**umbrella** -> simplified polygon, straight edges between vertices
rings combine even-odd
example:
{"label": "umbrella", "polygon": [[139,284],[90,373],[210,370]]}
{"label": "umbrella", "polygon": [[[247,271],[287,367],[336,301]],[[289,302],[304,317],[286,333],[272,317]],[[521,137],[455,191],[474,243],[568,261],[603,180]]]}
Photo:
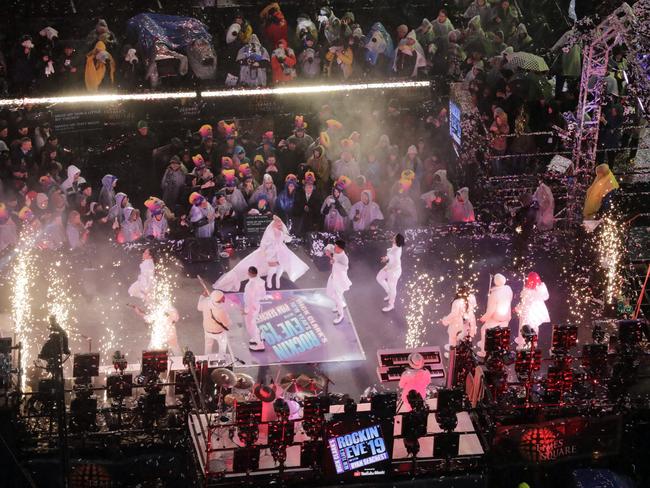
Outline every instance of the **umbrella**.
{"label": "umbrella", "polygon": [[526,52],[514,52],[514,53],[506,55],[507,60],[510,67],[523,69],[528,71],[541,72],[548,71],[549,68],[546,62],[542,57]]}

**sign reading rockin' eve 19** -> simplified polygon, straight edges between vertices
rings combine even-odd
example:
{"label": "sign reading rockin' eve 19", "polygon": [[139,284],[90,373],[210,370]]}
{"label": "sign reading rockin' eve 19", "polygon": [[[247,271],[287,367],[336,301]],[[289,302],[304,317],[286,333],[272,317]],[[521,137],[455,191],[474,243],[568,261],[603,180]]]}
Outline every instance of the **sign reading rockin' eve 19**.
{"label": "sign reading rockin' eve 19", "polygon": [[273,307],[260,313],[258,320],[258,325],[261,335],[267,346],[270,346],[280,360],[286,360],[320,347],[328,342],[317,321],[301,298],[296,298],[288,302]]}
{"label": "sign reading rockin' eve 19", "polygon": [[379,426],[371,426],[349,434],[332,438],[328,441],[337,474],[352,470],[361,468],[379,462],[387,460],[389,456],[388,455],[385,443],[380,431]]}

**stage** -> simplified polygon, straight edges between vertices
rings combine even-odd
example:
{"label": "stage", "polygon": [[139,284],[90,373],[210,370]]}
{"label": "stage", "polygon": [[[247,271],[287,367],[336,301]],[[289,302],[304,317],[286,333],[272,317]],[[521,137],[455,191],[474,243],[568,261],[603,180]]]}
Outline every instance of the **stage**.
{"label": "stage", "polygon": [[[376,350],[391,348],[404,348],[408,337],[419,345],[443,346],[447,340],[447,331],[439,320],[448,313],[458,283],[469,283],[475,288],[478,303],[477,318],[485,311],[490,275],[499,272],[507,277],[517,300],[527,271],[537,270],[548,285],[551,299],[547,302],[553,321],[560,323],[570,319],[578,309],[571,296],[575,293],[574,266],[570,264],[566,236],[556,233],[541,235],[530,248],[526,259],[515,261],[509,235],[469,226],[459,230],[446,227],[408,231],[395,311],[382,313],[384,292],[374,279],[381,266],[380,261],[390,243],[387,238],[356,235],[348,240],[352,289],[346,293],[346,318],[340,325],[333,326],[332,303],[323,292],[330,271],[327,262],[315,250],[315,240],[291,247],[310,267],[309,272],[294,284],[283,277],[280,290],[269,290],[269,298],[264,302],[261,327],[268,340],[265,352],[250,352],[241,314],[241,293],[227,294],[234,326],[230,338],[231,352],[236,359],[234,367],[264,382],[288,373],[325,373],[332,381],[329,390],[358,396],[367,388],[378,383]],[[149,327],[127,304],[136,302],[128,296],[127,288],[136,279],[143,245],[119,246],[101,243],[86,254],[76,253],[63,256],[40,252],[36,255],[30,280],[31,331],[28,346],[31,366],[47,334],[46,320],[49,313],[64,310],[63,322],[70,335],[70,348],[73,353],[99,351],[101,365],[112,366],[112,352],[120,350],[131,364],[139,363],[143,349],[147,349],[150,337]],[[249,250],[229,259],[189,264],[178,259],[166,259],[166,272],[173,283],[172,300],[181,317],[176,328],[180,345],[200,355],[204,347],[201,313],[195,308],[203,287],[195,277],[200,274],[209,284],[239,261]],[[13,335],[11,315],[11,280],[5,280],[0,291],[0,332],[4,335]],[[540,346],[546,354],[550,346],[550,325],[540,329]],[[514,316],[511,326],[514,340],[518,324]],[[586,339],[592,333],[585,328],[581,337]]]}

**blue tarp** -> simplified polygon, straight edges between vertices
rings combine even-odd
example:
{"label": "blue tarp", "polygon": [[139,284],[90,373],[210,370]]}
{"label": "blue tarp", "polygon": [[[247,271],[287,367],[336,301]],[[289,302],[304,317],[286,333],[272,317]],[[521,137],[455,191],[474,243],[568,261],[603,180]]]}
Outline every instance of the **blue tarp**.
{"label": "blue tarp", "polygon": [[128,22],[127,33],[130,38],[137,38],[141,48],[147,56],[153,55],[156,42],[161,42],[172,50],[186,55],[186,48],[194,41],[198,39],[205,39],[211,43],[212,37],[204,24],[198,20],[190,17],[176,16],[159,14],[143,13],[132,17]]}

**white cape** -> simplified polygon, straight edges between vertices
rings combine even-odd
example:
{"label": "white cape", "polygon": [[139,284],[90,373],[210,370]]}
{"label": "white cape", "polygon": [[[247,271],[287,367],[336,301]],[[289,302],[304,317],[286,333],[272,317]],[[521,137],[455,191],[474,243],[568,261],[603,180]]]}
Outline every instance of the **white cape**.
{"label": "white cape", "polygon": [[287,247],[286,242],[290,242],[291,238],[284,223],[281,232],[275,232],[273,226],[275,222],[271,222],[267,227],[264,233],[259,248],[243,259],[231,270],[216,281],[212,288],[228,292],[238,292],[242,282],[248,280],[248,268],[252,266],[256,267],[258,271],[258,276],[267,276],[269,268],[269,258],[268,253],[274,253],[273,260],[277,259],[280,264],[279,268],[286,272],[291,281],[296,281],[309,270],[309,266]]}

